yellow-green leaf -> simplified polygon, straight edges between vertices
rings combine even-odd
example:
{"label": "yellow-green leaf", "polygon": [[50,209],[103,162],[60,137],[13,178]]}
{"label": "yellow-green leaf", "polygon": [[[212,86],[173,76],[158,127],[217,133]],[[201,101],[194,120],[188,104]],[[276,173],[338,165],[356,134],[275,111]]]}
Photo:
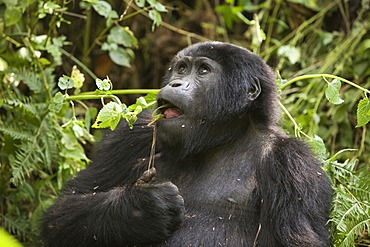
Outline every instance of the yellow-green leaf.
{"label": "yellow-green leaf", "polygon": [[115,102],[109,102],[108,104],[104,105],[104,106],[99,112],[97,118],[95,122],[92,126],[94,128],[105,128],[110,127],[111,130],[114,130],[120,121],[123,113],[123,110],[121,105]]}
{"label": "yellow-green leaf", "polygon": [[83,83],[85,80],[84,74],[80,72],[80,70],[76,67],[78,66],[73,66],[71,76],[72,81],[73,79],[74,84],[74,88],[81,88],[83,85]]}

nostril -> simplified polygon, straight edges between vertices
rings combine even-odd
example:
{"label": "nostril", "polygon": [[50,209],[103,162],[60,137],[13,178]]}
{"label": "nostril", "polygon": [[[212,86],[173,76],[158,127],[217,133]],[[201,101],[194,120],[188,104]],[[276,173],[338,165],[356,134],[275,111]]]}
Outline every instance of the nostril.
{"label": "nostril", "polygon": [[171,87],[175,88],[179,87],[186,88],[189,86],[189,82],[185,80],[175,80],[171,81],[168,85]]}
{"label": "nostril", "polygon": [[178,87],[182,86],[182,83],[176,82],[170,83],[170,86],[173,87]]}

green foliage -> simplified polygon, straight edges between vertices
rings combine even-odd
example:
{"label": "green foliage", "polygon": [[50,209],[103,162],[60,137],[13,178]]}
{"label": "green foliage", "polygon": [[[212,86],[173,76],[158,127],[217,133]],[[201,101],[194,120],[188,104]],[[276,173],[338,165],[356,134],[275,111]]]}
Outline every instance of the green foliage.
{"label": "green foliage", "polygon": [[112,89],[112,83],[108,77],[107,78],[102,80],[98,78],[96,80],[96,84],[99,90],[106,91],[108,91]]}
{"label": "green foliage", "polygon": [[[152,27],[152,31],[162,23],[162,19],[160,13],[161,12],[167,12],[167,9],[159,2],[155,0],[146,0],[146,1],[149,5],[151,8],[148,13],[149,18],[153,21]],[[138,6],[144,7],[143,3],[144,1],[140,0],[142,1],[135,1],[139,4]]]}
{"label": "green foliage", "polygon": [[361,127],[366,125],[370,120],[370,104],[369,99],[365,97],[359,102],[357,110],[357,118],[358,118],[356,127]]}
{"label": "green foliage", "polygon": [[[69,1],[29,1],[2,1],[0,5],[5,14],[0,16],[0,173],[1,225],[26,246],[42,246],[38,237],[38,226],[41,214],[58,195],[65,182],[88,164],[89,160],[85,153],[86,144],[95,142],[95,138],[89,130],[97,115],[96,107],[88,106],[77,98],[73,99],[70,93],[79,94],[88,80],[97,78],[85,64],[65,50],[72,46],[79,47],[68,40],[70,33],[63,33],[63,28],[70,28],[78,24],[69,16],[80,17],[86,21],[86,27],[92,20],[92,10],[102,17],[103,25],[96,37],[89,43],[89,36],[83,50],[86,58],[94,48],[102,52],[107,51],[114,63],[128,67],[133,57],[133,49],[138,48],[138,41],[128,26],[120,25],[125,15],[119,16],[109,1],[78,1],[78,3]],[[108,116],[109,127],[113,127],[122,118],[126,118],[132,123],[139,111],[139,107],[130,110],[112,94],[112,82],[108,79],[97,80],[99,90],[87,95],[88,98],[107,100],[111,99],[115,100],[104,105],[119,104],[115,109],[127,109],[114,117],[110,111]],[[20,246],[0,229],[0,246]],[[78,66],[66,69],[68,75],[63,75],[65,61],[71,61]],[[165,8],[155,1],[150,1],[157,11],[165,12]],[[82,14],[72,13],[79,6]],[[82,68],[90,77],[86,77],[78,68]],[[148,8],[140,11],[149,12]]]}
{"label": "green foliage", "polygon": [[[67,107],[58,116],[56,111],[50,110],[49,103],[51,99],[46,96],[50,94],[49,87],[38,87],[37,79],[33,84],[28,80],[33,97],[25,97],[15,84],[1,84],[2,109],[6,112],[1,115],[1,121],[0,136],[2,145],[1,152],[1,168],[2,178],[1,194],[7,198],[4,205],[7,209],[6,214],[1,217],[5,227],[25,240],[36,242],[36,231],[34,227],[40,215],[35,212],[40,212],[48,205],[49,199],[56,195],[64,182],[73,174],[84,167],[88,160],[79,141],[80,137],[75,135],[72,129],[62,128],[57,124],[61,116],[70,114]],[[70,152],[66,151],[67,147],[63,142],[63,137],[66,133],[70,135],[69,145],[74,144],[72,151],[79,154],[71,157]],[[54,77],[50,75],[45,78],[48,82],[54,81]],[[58,177],[53,177],[56,172],[60,173]],[[35,73],[40,72],[34,68]],[[7,76],[3,75],[2,80]]]}
{"label": "green foliage", "polygon": [[[106,53],[119,70],[127,69],[141,71],[141,67],[130,67],[135,58],[134,51],[140,46],[144,54],[154,42],[163,43],[162,48],[167,45],[165,39],[175,39],[171,44],[180,44],[209,39],[228,41],[248,48],[267,60],[276,61],[275,68],[279,75],[279,88],[281,96],[282,124],[287,131],[307,141],[317,155],[325,164],[324,169],[329,175],[335,191],[330,223],[335,246],[352,246],[369,243],[370,199],[369,159],[370,136],[368,130],[370,119],[370,70],[369,5],[369,0],[363,0],[360,7],[353,14],[347,1],[313,0],[263,1],[258,4],[250,0],[235,1],[228,0],[212,8],[201,1],[191,9],[187,7],[183,11],[181,1],[165,2],[166,6],[155,0],[115,1],[91,0],[69,1],[64,0],[20,1],[1,1],[0,36],[0,197],[2,201],[1,220],[2,226],[26,246],[42,246],[37,237],[37,223],[43,210],[55,199],[66,180],[90,163],[84,149],[97,138],[90,133],[91,127],[114,129],[121,119],[125,119],[131,128],[141,110],[155,106],[156,90],[114,90],[113,86],[119,78],[109,75],[100,80],[93,72],[93,62],[97,55]],[[142,19],[134,19],[139,15],[149,19],[148,30],[154,31],[156,27],[169,28],[173,34],[165,36],[163,30],[156,34],[144,36],[135,32],[145,32],[146,24]],[[149,94],[138,98],[135,104],[127,106],[120,94]],[[193,24],[186,30],[178,28],[189,22],[189,12]],[[197,34],[191,32],[192,25],[198,21],[202,30],[196,28]],[[101,101],[100,112],[96,108],[96,99]],[[145,55],[143,60],[149,60],[149,55]],[[335,22],[332,17],[340,17]],[[161,118],[160,113],[153,118]]]}
{"label": "green foliage", "polygon": [[334,242],[334,246],[339,246],[343,247],[352,246],[356,242],[362,238],[366,238],[366,233],[370,226],[370,180],[368,167],[359,167],[357,160],[347,160],[341,163],[335,160],[329,160],[326,164],[325,168],[332,179],[332,182],[335,189],[335,192],[333,200],[333,208],[331,216],[332,229]]}
{"label": "green foliage", "polygon": [[299,48],[291,46],[282,46],[280,47],[279,48],[277,54],[282,57],[287,57],[290,63],[291,64],[295,64],[299,61],[301,60],[301,53]]}
{"label": "green foliage", "polygon": [[331,82],[328,82],[328,85],[325,91],[325,95],[328,100],[333,104],[341,104],[344,102],[343,99],[340,98],[339,91],[341,87],[341,83],[339,80],[335,79]]}
{"label": "green foliage", "polygon": [[123,113],[124,108],[122,108],[122,105],[118,103],[114,102],[109,102],[108,104],[104,105],[102,109],[100,110],[96,120],[94,124],[91,126],[94,128],[105,128],[110,127],[111,130],[114,130],[120,121]]}

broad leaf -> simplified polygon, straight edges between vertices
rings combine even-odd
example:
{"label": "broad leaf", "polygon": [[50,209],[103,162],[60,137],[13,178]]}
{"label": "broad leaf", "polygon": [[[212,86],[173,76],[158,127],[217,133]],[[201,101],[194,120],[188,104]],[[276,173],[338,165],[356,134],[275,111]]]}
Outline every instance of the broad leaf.
{"label": "broad leaf", "polygon": [[107,78],[102,80],[98,78],[96,80],[96,86],[97,86],[99,90],[105,91],[109,91],[111,88],[111,82],[108,76]]}
{"label": "broad leaf", "polygon": [[287,58],[291,64],[294,64],[298,62],[301,58],[301,54],[300,49],[292,46],[281,46],[278,50],[278,54],[279,56],[283,56]]}
{"label": "broad leaf", "polygon": [[74,81],[69,77],[64,75],[64,76],[59,78],[58,83],[58,87],[62,90],[70,89],[73,88],[74,84]]}
{"label": "broad leaf", "polygon": [[97,118],[95,122],[92,126],[94,128],[105,128],[110,127],[111,130],[114,130],[120,121],[122,116],[123,110],[121,105],[115,102],[109,102],[108,104],[104,105],[104,106],[99,112]]}
{"label": "broad leaf", "polygon": [[129,52],[126,50],[122,48],[118,48],[117,50],[111,50],[109,51],[109,55],[113,62],[119,65],[127,67],[130,67],[130,61],[131,57]]}
{"label": "broad leaf", "polygon": [[359,102],[357,110],[357,126],[355,127],[361,127],[369,123],[370,119],[370,104],[369,99],[365,97]]}
{"label": "broad leaf", "polygon": [[21,12],[20,8],[16,7],[12,7],[8,6],[7,7],[5,11],[4,18],[5,16],[5,23],[7,27],[11,26],[18,23],[20,20],[22,16],[22,12]]}
{"label": "broad leaf", "polygon": [[143,8],[145,5],[145,0],[135,0],[135,3],[138,7]]}
{"label": "broad leaf", "polygon": [[150,10],[148,14],[149,14],[149,18],[153,21],[152,27],[152,31],[154,31],[155,27],[157,27],[162,23],[162,19],[160,13],[156,10]]}
{"label": "broad leaf", "polygon": [[107,39],[109,44],[114,43],[123,45],[126,47],[137,47],[138,43],[137,39],[135,37],[131,31],[128,27],[118,27],[116,26],[111,29]]}
{"label": "broad leaf", "polygon": [[155,105],[156,103],[156,97],[158,93],[150,93],[145,96],[140,97],[136,99],[136,103],[131,105],[128,107],[130,111],[134,111],[135,110],[137,106],[140,106],[144,109],[149,108]]}
{"label": "broad leaf", "polygon": [[163,5],[159,2],[155,0],[147,0],[147,1],[150,5],[151,6],[155,9],[160,12],[167,12],[167,10],[164,5]]}
{"label": "broad leaf", "polygon": [[57,92],[53,98],[52,98],[51,102],[48,107],[50,111],[58,113],[61,109],[63,105],[64,101],[64,97],[62,93],[61,92]]}
{"label": "broad leaf", "polygon": [[112,9],[111,5],[108,2],[104,1],[98,1],[92,5],[95,11],[100,15],[104,17],[108,17],[109,16]]}
{"label": "broad leaf", "polygon": [[341,98],[339,94],[339,91],[341,87],[341,83],[339,80],[335,79],[331,82],[328,82],[328,86],[325,91],[325,95],[328,100],[332,103],[338,105],[336,104],[341,104],[344,102]]}

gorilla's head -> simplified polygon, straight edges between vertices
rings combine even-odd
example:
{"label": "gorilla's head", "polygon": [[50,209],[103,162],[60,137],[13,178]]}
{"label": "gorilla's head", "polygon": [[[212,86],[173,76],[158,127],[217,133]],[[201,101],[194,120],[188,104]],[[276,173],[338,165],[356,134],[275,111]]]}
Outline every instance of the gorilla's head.
{"label": "gorilla's head", "polygon": [[207,42],[193,45],[182,50],[174,57],[164,78],[164,85],[157,97],[157,103],[165,117],[157,121],[157,138],[160,144],[182,156],[198,153],[233,141],[245,133],[251,125],[261,127],[267,127],[276,123],[278,118],[278,113],[276,101],[276,91],[275,78],[271,70],[261,58],[247,50],[234,45],[218,42]]}

